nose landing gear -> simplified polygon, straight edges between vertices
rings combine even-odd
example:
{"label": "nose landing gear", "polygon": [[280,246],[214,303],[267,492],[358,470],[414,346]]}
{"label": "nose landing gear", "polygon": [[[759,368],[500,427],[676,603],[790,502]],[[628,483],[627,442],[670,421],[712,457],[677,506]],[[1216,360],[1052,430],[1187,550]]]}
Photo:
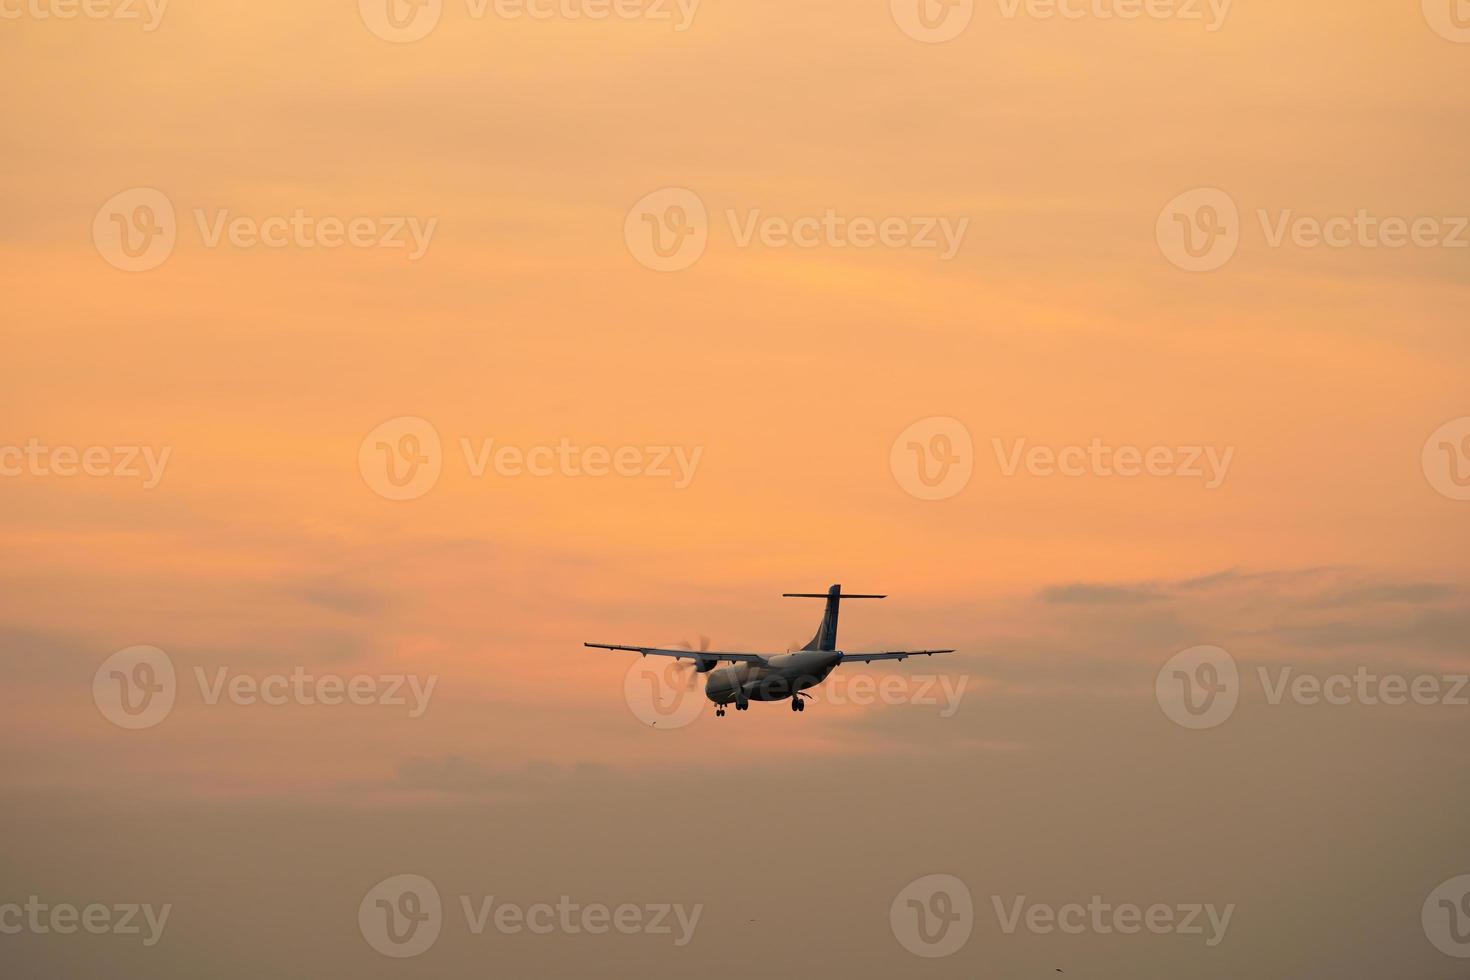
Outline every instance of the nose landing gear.
{"label": "nose landing gear", "polygon": [[791,696],[791,709],[795,712],[805,711],[805,703],[802,699],[810,696],[799,692]]}

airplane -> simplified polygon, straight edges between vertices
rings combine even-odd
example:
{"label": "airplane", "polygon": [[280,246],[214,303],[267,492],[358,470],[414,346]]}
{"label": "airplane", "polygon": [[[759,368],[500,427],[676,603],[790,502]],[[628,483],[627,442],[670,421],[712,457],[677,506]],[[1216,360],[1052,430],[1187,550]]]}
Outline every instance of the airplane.
{"label": "airplane", "polygon": [[647,647],[585,642],[586,647],[692,660],[697,673],[707,674],[706,695],[716,708],[716,716],[724,716],[728,705],[733,703],[737,711],[747,711],[751,702],[774,702],[790,699],[792,711],[805,711],[806,690],[822,682],[842,663],[870,663],[876,661],[901,661],[911,657],[956,652],[952,649],[939,649],[866,653],[846,653],[835,648],[840,601],[844,599],[883,599],[885,595],[841,593],[841,585],[832,585],[827,593],[787,593],[782,597],[826,599],[825,612],[816,634],[801,650],[782,654],[770,654]]}

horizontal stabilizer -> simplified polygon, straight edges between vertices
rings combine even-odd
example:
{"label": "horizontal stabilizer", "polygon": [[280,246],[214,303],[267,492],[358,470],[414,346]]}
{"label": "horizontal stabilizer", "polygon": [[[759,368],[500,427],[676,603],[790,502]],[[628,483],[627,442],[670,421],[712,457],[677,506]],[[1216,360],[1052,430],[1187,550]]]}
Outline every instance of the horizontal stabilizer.
{"label": "horizontal stabilizer", "polygon": [[[835,598],[846,599],[879,599],[886,598],[886,595],[841,593],[834,596]],[[801,593],[786,593],[782,597],[805,598],[815,598],[826,599],[834,597],[833,593],[813,593],[809,594]]]}

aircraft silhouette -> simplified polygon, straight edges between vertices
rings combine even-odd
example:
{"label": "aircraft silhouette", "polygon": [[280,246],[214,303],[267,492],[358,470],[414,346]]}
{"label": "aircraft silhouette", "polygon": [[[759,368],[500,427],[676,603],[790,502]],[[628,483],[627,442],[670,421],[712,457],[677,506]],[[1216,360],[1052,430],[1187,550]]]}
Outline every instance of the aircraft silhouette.
{"label": "aircraft silhouette", "polygon": [[697,673],[707,674],[706,695],[716,707],[715,715],[724,716],[727,706],[733,703],[738,711],[747,710],[751,702],[791,700],[792,711],[804,711],[805,690],[823,682],[838,665],[851,662],[901,661],[910,657],[956,652],[952,649],[941,649],[868,653],[845,653],[835,648],[841,599],[883,599],[885,595],[843,594],[840,585],[832,585],[827,593],[787,593],[782,597],[826,599],[825,613],[816,634],[801,650],[780,654],[676,649],[584,642],[586,647],[692,660]]}

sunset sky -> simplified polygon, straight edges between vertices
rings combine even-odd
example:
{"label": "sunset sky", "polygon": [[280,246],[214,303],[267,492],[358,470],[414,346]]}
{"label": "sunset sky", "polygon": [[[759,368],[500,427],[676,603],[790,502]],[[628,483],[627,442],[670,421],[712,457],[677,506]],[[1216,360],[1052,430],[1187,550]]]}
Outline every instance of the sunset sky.
{"label": "sunset sky", "polygon": [[[1106,17],[1128,0],[1073,0],[1071,20],[1038,3],[959,3],[954,38],[933,44],[900,0],[627,2],[639,16],[590,19],[576,0],[540,1],[538,18],[457,0],[384,11],[385,1],[127,4],[139,18],[39,16],[66,0],[0,4],[5,385],[0,386],[0,522],[8,548],[0,597],[5,901],[172,902],[174,914],[157,948],[120,936],[0,935],[15,976],[310,977],[546,975],[953,977],[1464,977],[1466,967],[1427,938],[1420,906],[1440,882],[1470,872],[1466,705],[1271,704],[1263,672],[1456,677],[1470,669],[1470,396],[1470,184],[1470,11],[1433,0],[1263,1],[1153,3],[1172,16]],[[822,695],[804,715],[776,703],[659,731],[625,695],[633,655],[584,649],[585,641],[782,651],[811,637],[821,604],[779,598],[836,583],[891,599],[843,607],[839,645],[850,650],[957,647],[949,659],[848,667],[909,692],[899,705]],[[369,949],[352,916],[375,881],[411,871],[451,896],[703,903],[696,939],[679,950],[653,936],[474,937],[455,925],[421,958],[400,962]],[[991,896],[1084,902],[1097,893],[1118,901],[1235,903],[1228,938],[1002,933]],[[433,677],[426,706],[208,703],[195,676]],[[911,956],[889,927],[889,905],[910,880],[957,875],[975,896],[975,937],[947,958]],[[1154,681],[1171,655],[1208,644],[1240,663],[1240,706],[1225,725],[1191,732],[1161,712]],[[136,645],[161,649],[178,675],[173,710],[140,731],[114,725],[92,694],[104,660]],[[1167,454],[1169,474],[1054,473],[1034,460],[1090,446]],[[909,460],[909,434],[963,436],[960,485],[931,500]],[[1236,211],[1199,272],[1168,229],[1204,234],[1220,200]],[[703,251],[661,271],[642,230],[672,235],[683,220]],[[392,487],[409,448],[439,474],[403,500]],[[624,454],[632,475],[589,474],[588,447]],[[494,450],[554,461],[546,475],[502,471]],[[857,248],[849,237],[888,222],[895,237]],[[962,690],[950,714],[914,693]],[[1311,229],[1336,220],[1342,244],[1316,243]],[[1392,247],[1392,221],[1421,232]]]}

